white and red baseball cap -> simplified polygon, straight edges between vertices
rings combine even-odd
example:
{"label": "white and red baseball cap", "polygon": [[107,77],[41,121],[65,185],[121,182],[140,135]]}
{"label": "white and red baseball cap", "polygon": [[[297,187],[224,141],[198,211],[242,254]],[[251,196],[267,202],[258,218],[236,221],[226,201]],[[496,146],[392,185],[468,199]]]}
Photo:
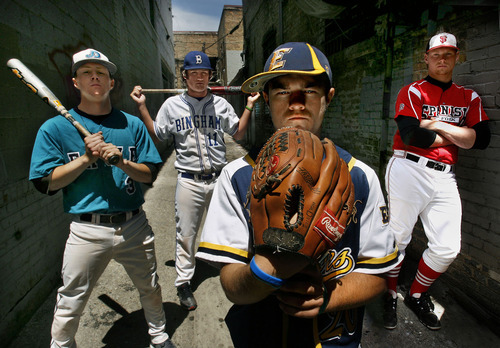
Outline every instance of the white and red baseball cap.
{"label": "white and red baseball cap", "polygon": [[439,48],[447,47],[456,49],[458,52],[457,42],[456,37],[452,34],[444,32],[443,32],[433,36],[429,41],[426,51],[427,52],[434,49]]}
{"label": "white and red baseball cap", "polygon": [[109,60],[105,55],[98,51],[92,48],[88,48],[73,55],[72,68],[72,74],[74,75],[78,68],[84,64],[88,62],[92,62],[101,64],[108,69],[111,75],[116,74],[117,68],[115,64],[109,61]]}

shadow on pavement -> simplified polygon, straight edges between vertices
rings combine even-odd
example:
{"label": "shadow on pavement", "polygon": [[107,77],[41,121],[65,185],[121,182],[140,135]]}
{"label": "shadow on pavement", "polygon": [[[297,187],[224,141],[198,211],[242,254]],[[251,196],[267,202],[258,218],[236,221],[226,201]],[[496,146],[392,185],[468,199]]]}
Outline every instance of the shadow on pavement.
{"label": "shadow on pavement", "polygon": [[[102,340],[105,348],[128,348],[145,347],[149,346],[150,339],[148,333],[148,327],[145,319],[143,310],[138,310],[128,314],[125,309],[115,301],[105,294],[98,297],[107,305],[118,313],[123,316],[113,324]],[[188,315],[188,312],[181,308],[178,304],[168,302],[163,304],[164,310],[166,314],[167,322],[167,332],[172,337],[176,329],[181,325]]]}
{"label": "shadow on pavement", "polygon": [[[219,270],[202,261],[197,261],[196,264],[195,273],[191,281],[191,288],[193,292],[206,280],[210,278],[217,277],[219,276]],[[169,260],[165,262],[165,266],[175,268],[175,260]]]}

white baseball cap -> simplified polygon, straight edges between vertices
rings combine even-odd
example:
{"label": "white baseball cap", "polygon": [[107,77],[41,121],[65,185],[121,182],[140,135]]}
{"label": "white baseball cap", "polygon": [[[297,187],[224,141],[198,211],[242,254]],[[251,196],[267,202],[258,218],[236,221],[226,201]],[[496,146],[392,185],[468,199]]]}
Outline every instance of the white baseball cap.
{"label": "white baseball cap", "polygon": [[431,50],[438,48],[447,47],[456,49],[458,52],[457,42],[456,37],[452,34],[444,32],[443,32],[433,36],[429,41],[426,52],[428,52]]}
{"label": "white baseball cap", "polygon": [[74,75],[78,68],[87,62],[91,62],[98,63],[106,67],[109,71],[111,75],[115,74],[117,70],[116,65],[109,61],[109,60],[104,54],[94,49],[90,48],[79,52],[73,55],[72,68],[72,74]]}

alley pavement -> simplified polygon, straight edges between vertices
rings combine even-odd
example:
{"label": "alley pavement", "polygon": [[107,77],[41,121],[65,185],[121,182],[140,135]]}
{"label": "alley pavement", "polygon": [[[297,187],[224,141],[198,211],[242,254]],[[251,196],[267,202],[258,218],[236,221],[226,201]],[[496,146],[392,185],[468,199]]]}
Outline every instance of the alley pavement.
{"label": "alley pavement", "polygon": [[[203,262],[198,262],[192,285],[198,304],[197,310],[189,312],[180,307],[174,285],[175,275],[174,260],[175,238],[174,199],[177,175],[174,167],[175,153],[170,148],[164,155],[165,162],[154,185],[146,191],[144,209],[156,236],[156,251],[160,281],[167,320],[167,331],[178,348],[229,348],[233,347],[224,319],[231,304],[226,298],[220,286],[218,272]],[[431,295],[436,306],[436,312],[441,316],[442,330],[430,332],[402,302],[403,288],[399,295],[397,329],[387,330],[382,327],[382,303],[380,298],[367,306],[363,331],[362,348],[391,348],[406,347],[425,348],[438,347],[443,348],[500,347],[500,338],[463,308],[450,296],[447,287],[438,281],[431,289]],[[136,290],[121,265],[112,260],[98,282],[84,311],[76,337],[78,348],[141,348],[149,346],[147,327]],[[50,329],[56,294],[54,290],[9,348],[50,347]],[[229,161],[246,154],[243,148],[226,137]]]}

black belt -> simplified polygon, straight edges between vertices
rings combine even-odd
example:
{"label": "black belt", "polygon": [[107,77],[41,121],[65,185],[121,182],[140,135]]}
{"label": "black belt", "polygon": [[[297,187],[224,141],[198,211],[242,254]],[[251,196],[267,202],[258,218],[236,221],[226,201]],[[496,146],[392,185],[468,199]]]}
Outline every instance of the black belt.
{"label": "black belt", "polygon": [[[129,220],[140,212],[140,209],[135,209],[131,214],[129,219],[127,219],[127,212],[118,213],[114,214],[100,214],[86,213],[79,216],[81,221],[91,222],[108,223],[108,224],[113,223],[121,223],[125,222]],[[96,218],[93,220],[94,215]],[[99,219],[96,219],[98,215]]]}
{"label": "black belt", "polygon": [[[453,171],[453,167],[451,165],[433,161],[429,160],[427,160],[426,167],[439,171],[445,171],[450,165],[450,171]],[[412,154],[410,153],[406,153],[405,157],[410,160],[417,163],[419,162],[420,157]]]}
{"label": "black belt", "polygon": [[181,172],[181,177],[199,181],[204,181],[211,180],[219,176],[220,174],[220,172],[216,172],[208,174],[193,174],[185,172]]}

